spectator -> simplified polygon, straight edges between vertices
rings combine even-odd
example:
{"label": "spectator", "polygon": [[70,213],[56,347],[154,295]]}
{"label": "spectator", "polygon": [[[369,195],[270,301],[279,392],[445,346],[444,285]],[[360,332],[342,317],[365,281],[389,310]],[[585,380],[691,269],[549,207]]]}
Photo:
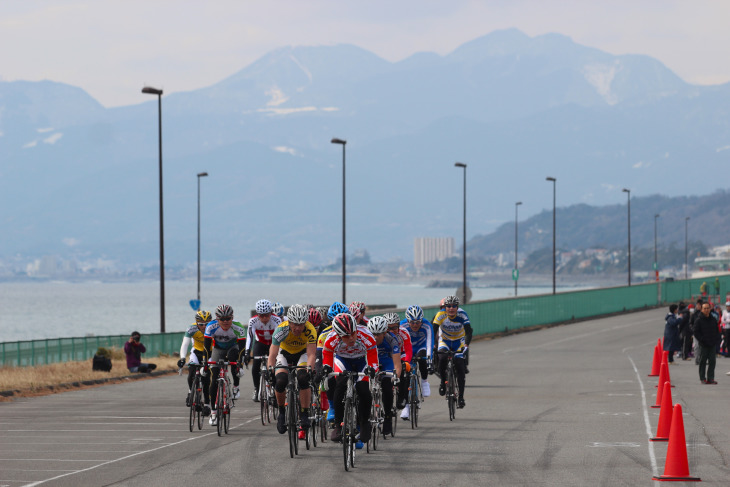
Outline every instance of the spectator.
{"label": "spectator", "polygon": [[703,303],[701,313],[695,321],[694,330],[695,337],[698,342],[700,355],[699,370],[700,379],[703,384],[718,384],[714,379],[714,373],[716,361],[716,348],[720,341],[720,335],[717,321],[711,313],[711,307],[710,303]]}
{"label": "spectator", "polygon": [[726,310],[722,312],[722,325],[723,341],[721,347],[721,353],[723,353],[726,358],[730,358],[730,301],[725,302]]}
{"label": "spectator", "polygon": [[689,329],[692,336],[692,349],[691,353],[695,360],[695,365],[699,364],[699,346],[696,337],[694,337],[695,322],[697,318],[701,315],[701,311],[704,300],[701,298],[697,300],[696,305],[692,314],[690,317],[690,322]]}
{"label": "spectator", "polygon": [[679,325],[679,329],[681,350],[680,352],[682,360],[690,360],[690,355],[692,340],[692,334],[689,327],[690,315],[689,309],[684,302],[680,302],[678,306],[678,312],[681,317],[681,321]]}
{"label": "spectator", "polygon": [[124,348],[128,368],[130,372],[148,373],[156,369],[156,364],[148,363],[141,363],[141,354],[146,352],[145,346],[140,342],[141,336],[139,332],[135,331],[131,335],[129,340],[125,343]]}
{"label": "spectator", "polygon": [[682,321],[681,315],[677,314],[678,308],[678,304],[672,304],[669,308],[669,312],[665,318],[665,324],[663,350],[669,352],[668,359],[669,364],[675,364],[673,357],[675,352],[681,350],[681,347],[679,335],[679,328]]}

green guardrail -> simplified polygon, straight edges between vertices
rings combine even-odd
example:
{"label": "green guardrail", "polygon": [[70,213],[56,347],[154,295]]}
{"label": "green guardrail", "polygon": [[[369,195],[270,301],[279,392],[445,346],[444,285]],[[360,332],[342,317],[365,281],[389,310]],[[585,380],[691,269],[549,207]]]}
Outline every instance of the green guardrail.
{"label": "green guardrail", "polygon": [[[474,336],[508,331],[532,326],[566,322],[626,311],[634,311],[683,300],[688,303],[701,295],[701,285],[706,282],[713,295],[712,301],[724,304],[725,296],[730,290],[730,275],[681,280],[654,282],[629,286],[562,292],[555,294],[536,295],[481,301],[467,304],[463,307],[468,314],[474,330]],[[91,358],[99,347],[113,347],[122,348],[129,338],[128,334],[115,336],[77,337],[0,343],[0,365],[13,366],[26,366],[71,361],[81,361]],[[145,356],[152,357],[161,353],[172,354],[178,352],[184,332],[169,333],[145,334],[143,342],[147,350]],[[430,319],[436,314],[438,307],[424,307],[426,317]],[[405,313],[399,310],[402,319]],[[713,287],[717,283],[719,288]]]}
{"label": "green guardrail", "polygon": [[[129,335],[115,335],[112,336],[74,337],[0,343],[0,365],[7,366],[29,366],[71,361],[82,361],[92,358],[99,347],[122,349],[129,339]],[[149,357],[157,356],[162,353],[169,354],[179,351],[184,333],[179,331],[172,333],[157,333],[145,334],[143,342],[146,348],[144,356]]]}

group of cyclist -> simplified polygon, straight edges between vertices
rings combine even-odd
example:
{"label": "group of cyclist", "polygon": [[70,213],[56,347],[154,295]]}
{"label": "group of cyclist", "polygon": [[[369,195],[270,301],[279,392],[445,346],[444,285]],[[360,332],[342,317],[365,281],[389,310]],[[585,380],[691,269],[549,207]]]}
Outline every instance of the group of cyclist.
{"label": "group of cyclist", "polygon": [[[430,396],[429,373],[438,373],[440,379],[439,394],[445,396],[446,356],[452,351],[459,393],[458,408],[466,407],[464,398],[467,350],[472,334],[471,322],[456,296],[446,296],[432,322],[426,320],[422,309],[416,305],[408,306],[403,321],[394,311],[370,318],[365,317],[366,305],[356,300],[348,306],[339,302],[323,307],[294,304],[284,313],[283,307],[266,299],[259,300],[255,307],[256,313],[245,326],[233,320],[233,309],[228,305],[221,305],[215,311],[215,321],[209,311],[198,311],[195,316],[195,323],[188,328],[183,339],[178,366],[189,365],[188,386],[192,386],[196,366],[203,366],[203,415],[210,415],[210,425],[216,425],[215,411],[211,412],[210,401],[216,398],[217,381],[209,381],[208,366],[214,378],[218,373],[215,362],[222,360],[232,363],[233,399],[240,398],[239,384],[243,371],[241,364],[247,366],[252,360],[253,401],[258,401],[263,357],[268,357],[264,373],[274,388],[278,407],[277,431],[283,435],[287,430],[285,407],[290,366],[301,366],[296,371],[301,407],[299,417],[302,429],[310,428],[309,407],[312,400],[312,386],[322,391],[323,410],[329,408],[327,419],[333,422],[330,440],[341,441],[346,381],[343,371],[363,373],[354,388],[358,397],[358,418],[360,425],[360,441],[367,442],[371,435],[369,420],[372,402],[369,382],[378,378],[382,384],[382,397],[385,414],[383,435],[391,434],[393,402],[397,401],[401,419],[408,419],[410,412],[407,400],[411,363],[418,362],[421,389],[424,397]],[[189,391],[185,402],[189,408],[191,395]]]}

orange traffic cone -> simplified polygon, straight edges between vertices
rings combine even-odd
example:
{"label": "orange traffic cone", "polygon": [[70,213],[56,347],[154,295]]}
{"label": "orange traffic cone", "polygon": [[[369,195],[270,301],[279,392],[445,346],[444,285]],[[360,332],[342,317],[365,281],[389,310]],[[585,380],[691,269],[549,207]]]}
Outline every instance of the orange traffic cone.
{"label": "orange traffic cone", "polygon": [[[667,381],[666,375],[668,371],[668,366],[664,362],[660,368],[659,383],[663,383]],[[664,388],[658,388],[656,398],[656,403],[650,407],[654,408],[660,408],[661,406],[662,397]]]}
{"label": "orange traffic cone", "polygon": [[651,373],[647,375],[650,377],[658,376],[660,372],[660,350],[657,344],[654,349],[654,353],[653,357]]}
{"label": "orange traffic cone", "polygon": [[[656,386],[654,387],[659,387],[660,383],[661,384],[663,385],[664,381],[669,381],[671,385],[671,381],[668,365],[668,362],[664,361],[663,361],[660,366],[660,380]],[[663,377],[663,381],[662,380],[662,373],[664,374]],[[667,352],[664,352],[664,353],[666,357]],[[672,384],[671,387],[676,387]]]}
{"label": "orange traffic cone", "polygon": [[690,477],[687,455],[686,444],[682,413],[682,408],[680,404],[676,404],[673,409],[673,415],[671,424],[667,454],[665,465],[664,474],[658,477],[654,475],[653,480],[664,481],[700,481],[701,479],[697,477]]}
{"label": "orange traffic cone", "polygon": [[669,437],[672,418],[672,400],[670,382],[665,382],[662,395],[661,404],[656,437],[650,438],[651,441],[668,441]]}

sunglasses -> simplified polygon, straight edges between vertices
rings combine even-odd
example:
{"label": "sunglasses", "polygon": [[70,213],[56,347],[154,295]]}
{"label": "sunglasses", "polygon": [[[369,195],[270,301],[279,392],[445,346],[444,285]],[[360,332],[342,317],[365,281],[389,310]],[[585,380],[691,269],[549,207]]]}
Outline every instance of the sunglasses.
{"label": "sunglasses", "polygon": [[447,305],[444,307],[449,308],[458,308],[458,305]]}
{"label": "sunglasses", "polygon": [[257,316],[261,317],[265,317],[264,318],[271,316],[271,313],[261,313]]}
{"label": "sunglasses", "polygon": [[226,321],[232,321],[233,319],[232,315],[231,317],[220,317],[219,316],[218,321],[228,322]]}

